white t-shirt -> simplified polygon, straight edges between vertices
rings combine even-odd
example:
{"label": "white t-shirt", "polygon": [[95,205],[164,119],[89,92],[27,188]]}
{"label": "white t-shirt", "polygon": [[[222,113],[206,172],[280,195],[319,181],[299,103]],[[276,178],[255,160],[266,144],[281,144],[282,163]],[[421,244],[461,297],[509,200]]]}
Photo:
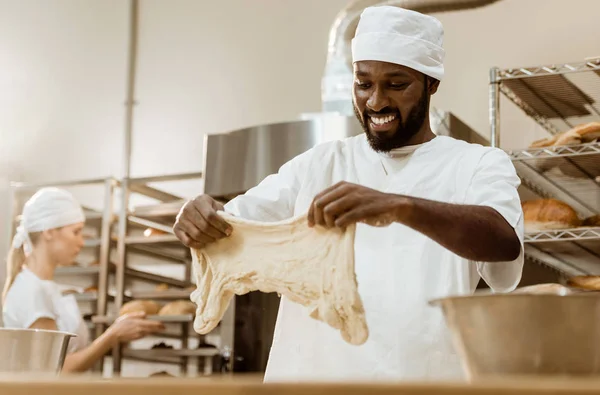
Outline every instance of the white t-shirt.
{"label": "white t-shirt", "polygon": [[54,281],[41,279],[24,266],[16,277],[7,294],[3,309],[3,319],[5,328],[28,328],[40,318],[48,318],[55,321],[58,330],[76,334],[77,336],[69,340],[69,352],[77,351],[86,346],[89,341],[89,332],[82,318],[75,299],[73,295],[67,295],[63,296],[59,286]]}
{"label": "white t-shirt", "polygon": [[460,257],[419,232],[401,224],[380,228],[357,224],[355,241],[355,271],[370,333],[366,343],[358,347],[345,343],[337,330],[309,317],[307,309],[283,297],[281,301],[265,378],[266,381],[293,380],[417,380],[462,378],[460,360],[454,351],[441,309],[427,305],[432,298],[472,293],[481,277],[496,292],[512,291],[520,281],[523,264],[523,218],[517,187],[521,183],[509,158],[502,150],[469,143],[441,135],[427,143],[385,154],[378,153],[371,149],[365,137],[361,135],[343,140],[324,143],[296,157],[247,193],[232,200],[225,207],[226,211],[245,218],[261,221],[277,221],[306,213],[315,195],[339,181],[351,182],[384,192],[458,204],[488,206],[499,212],[514,229],[521,242],[521,255],[512,262],[476,262]]}

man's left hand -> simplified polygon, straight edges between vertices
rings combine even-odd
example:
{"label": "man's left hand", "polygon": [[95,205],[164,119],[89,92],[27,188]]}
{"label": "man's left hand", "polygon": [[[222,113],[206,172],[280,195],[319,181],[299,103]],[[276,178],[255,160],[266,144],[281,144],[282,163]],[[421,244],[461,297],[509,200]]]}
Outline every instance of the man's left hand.
{"label": "man's left hand", "polygon": [[409,199],[404,196],[380,192],[363,186],[346,182],[339,182],[318,194],[314,199],[309,209],[308,216],[309,226],[320,225],[328,228],[335,227],[344,228],[354,223],[361,222],[373,226],[387,226],[394,222],[398,221],[399,214],[407,204]]}

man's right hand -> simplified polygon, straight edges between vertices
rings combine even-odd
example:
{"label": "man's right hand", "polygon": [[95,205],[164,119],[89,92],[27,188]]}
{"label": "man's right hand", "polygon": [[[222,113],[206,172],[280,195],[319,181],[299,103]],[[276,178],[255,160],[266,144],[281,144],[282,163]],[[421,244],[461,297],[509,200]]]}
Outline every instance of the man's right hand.
{"label": "man's right hand", "polygon": [[217,214],[217,211],[223,210],[223,205],[207,195],[201,195],[192,200],[188,201],[182,208],[177,217],[173,230],[178,239],[186,246],[191,248],[200,249],[209,244],[215,241],[228,236],[231,234],[232,228],[224,219]]}

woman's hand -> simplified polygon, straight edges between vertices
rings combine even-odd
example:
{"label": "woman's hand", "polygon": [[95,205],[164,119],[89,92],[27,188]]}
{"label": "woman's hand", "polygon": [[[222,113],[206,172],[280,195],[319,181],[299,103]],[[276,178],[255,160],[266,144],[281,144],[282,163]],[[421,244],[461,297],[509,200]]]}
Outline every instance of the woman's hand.
{"label": "woman's hand", "polygon": [[164,325],[158,321],[153,321],[145,319],[145,313],[141,312],[136,312],[123,315],[116,320],[107,330],[112,336],[114,340],[120,343],[125,343],[133,341],[163,330],[164,330]]}

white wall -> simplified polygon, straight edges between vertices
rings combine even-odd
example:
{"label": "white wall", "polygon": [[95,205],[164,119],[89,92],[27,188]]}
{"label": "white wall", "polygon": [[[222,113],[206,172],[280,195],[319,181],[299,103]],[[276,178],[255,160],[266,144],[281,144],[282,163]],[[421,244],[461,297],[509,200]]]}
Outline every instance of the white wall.
{"label": "white wall", "polygon": [[[436,106],[453,112],[479,132],[489,136],[488,105],[488,78],[489,69],[496,66],[502,68],[536,66],[556,63],[582,61],[587,57],[600,55],[600,36],[598,32],[598,16],[600,12],[600,2],[593,0],[562,1],[558,0],[505,0],[487,7],[470,11],[441,14],[437,15],[445,27],[446,70],[447,76],[433,102]],[[516,110],[514,104],[501,100],[501,147],[514,148],[527,146],[534,138],[549,136]]]}
{"label": "white wall", "polygon": [[[214,133],[250,125],[295,118],[299,113],[320,110],[320,81],[325,60],[328,29],[336,13],[347,0],[272,0],[250,1],[145,0],[141,2],[139,68],[132,168],[134,176],[200,170],[203,133]],[[26,180],[66,179],[120,174],[124,115],[128,5],[125,0],[0,0],[0,128],[4,161],[21,163]],[[597,44],[597,19],[600,3],[594,0],[580,0],[567,3],[555,0],[522,0],[506,0],[480,10],[436,15],[446,24],[447,76],[434,100],[436,106],[454,112],[481,133],[488,134],[488,71],[491,66],[517,66],[576,60],[600,53]],[[502,120],[510,126],[503,129],[503,142],[510,147],[529,143],[534,129],[521,115],[504,105],[509,116]]]}

